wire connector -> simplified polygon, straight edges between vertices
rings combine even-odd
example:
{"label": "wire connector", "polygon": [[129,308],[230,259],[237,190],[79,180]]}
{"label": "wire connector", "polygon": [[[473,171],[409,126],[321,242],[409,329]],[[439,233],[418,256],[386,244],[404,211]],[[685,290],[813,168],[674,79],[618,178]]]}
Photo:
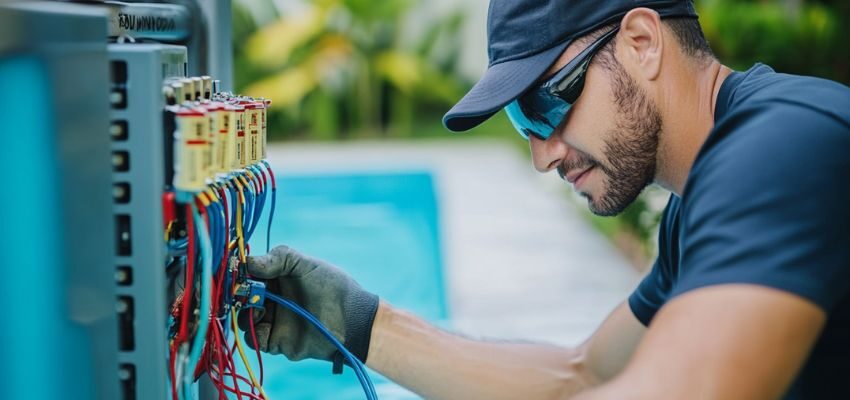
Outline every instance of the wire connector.
{"label": "wire connector", "polygon": [[242,283],[236,288],[235,295],[235,302],[245,308],[263,308],[266,294],[266,286],[263,282],[251,280],[249,279]]}

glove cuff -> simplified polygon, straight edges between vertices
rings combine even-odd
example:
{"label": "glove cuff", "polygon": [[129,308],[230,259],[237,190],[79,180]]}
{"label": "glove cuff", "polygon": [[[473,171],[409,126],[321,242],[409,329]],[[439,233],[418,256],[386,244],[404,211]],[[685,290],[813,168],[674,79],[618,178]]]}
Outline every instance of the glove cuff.
{"label": "glove cuff", "polygon": [[344,345],[350,352],[362,362],[365,363],[368,356],[371,337],[371,333],[379,303],[379,299],[377,295],[364,291],[358,291],[351,294],[347,300],[348,304],[346,308],[345,329],[345,334]]}

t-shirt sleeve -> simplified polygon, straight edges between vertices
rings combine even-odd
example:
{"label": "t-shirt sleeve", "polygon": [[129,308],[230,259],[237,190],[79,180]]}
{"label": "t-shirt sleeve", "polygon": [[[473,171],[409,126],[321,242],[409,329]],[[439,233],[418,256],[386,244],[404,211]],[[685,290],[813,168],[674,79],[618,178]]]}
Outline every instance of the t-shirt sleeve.
{"label": "t-shirt sleeve", "polygon": [[678,222],[679,202],[676,196],[672,196],[662,216],[658,237],[659,247],[659,254],[649,273],[645,276],[628,299],[629,306],[634,315],[643,325],[648,326],[656,313],[667,300],[672,287],[673,277],[678,261]]}
{"label": "t-shirt sleeve", "polygon": [[[679,279],[672,290],[670,298],[701,287],[723,284],[756,284],[792,293],[812,301],[828,313],[850,290],[850,128],[838,119],[803,106],[787,104],[778,107],[775,103],[768,107],[742,110],[722,121],[712,138],[716,141],[691,173],[682,202],[681,224],[684,231]],[[734,136],[724,137],[723,133],[737,130]]]}

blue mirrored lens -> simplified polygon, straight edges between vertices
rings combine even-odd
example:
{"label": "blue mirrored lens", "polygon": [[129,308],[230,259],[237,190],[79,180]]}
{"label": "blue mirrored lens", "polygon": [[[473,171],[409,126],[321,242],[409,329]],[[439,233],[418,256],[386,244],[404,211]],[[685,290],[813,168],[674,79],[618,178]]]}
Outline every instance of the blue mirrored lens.
{"label": "blue mirrored lens", "polygon": [[557,97],[537,92],[532,92],[512,102],[505,107],[506,112],[515,129],[526,139],[533,135],[543,140],[548,139],[557,126],[561,123],[572,105]]}

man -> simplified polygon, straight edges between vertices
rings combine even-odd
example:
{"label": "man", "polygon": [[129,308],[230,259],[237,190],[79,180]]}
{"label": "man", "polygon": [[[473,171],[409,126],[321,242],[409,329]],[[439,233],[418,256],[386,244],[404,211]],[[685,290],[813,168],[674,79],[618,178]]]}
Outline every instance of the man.
{"label": "man", "polygon": [[[576,348],[477,341],[443,332],[371,295],[336,268],[283,247],[249,262],[249,271],[313,311],[366,364],[426,398],[449,399],[772,399],[850,399],[850,154],[850,88],[820,79],[779,74],[759,63],[747,71],[734,72],[716,60],[702,34],[691,1],[492,0],[488,24],[490,65],[485,75],[443,119],[449,130],[468,130],[504,108],[519,132],[529,140],[534,167],[541,172],[556,171],[586,197],[592,212],[611,216],[623,210],[648,184],[655,183],[673,192],[661,225],[659,257],[652,270],[626,302],[616,308],[588,340]],[[271,306],[257,325],[260,349],[296,360],[306,358],[335,359],[333,348],[288,312]]]}

